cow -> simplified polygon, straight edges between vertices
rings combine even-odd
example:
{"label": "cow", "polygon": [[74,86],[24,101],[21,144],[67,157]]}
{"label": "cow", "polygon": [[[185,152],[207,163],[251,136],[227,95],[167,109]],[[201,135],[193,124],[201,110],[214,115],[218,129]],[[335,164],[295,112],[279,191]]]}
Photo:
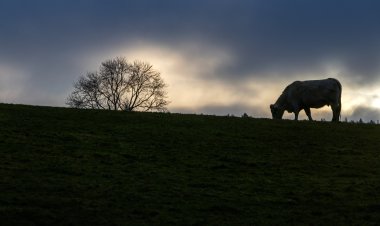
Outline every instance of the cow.
{"label": "cow", "polygon": [[282,119],[285,110],[290,113],[295,113],[295,120],[298,120],[298,115],[301,110],[304,110],[309,120],[311,121],[313,120],[311,116],[310,108],[320,108],[326,105],[331,107],[333,113],[332,122],[339,121],[340,117],[341,107],[341,101],[342,87],[340,83],[337,79],[331,78],[319,80],[296,81],[287,86],[282,93],[275,103],[270,105],[270,109],[272,114],[272,119]]}

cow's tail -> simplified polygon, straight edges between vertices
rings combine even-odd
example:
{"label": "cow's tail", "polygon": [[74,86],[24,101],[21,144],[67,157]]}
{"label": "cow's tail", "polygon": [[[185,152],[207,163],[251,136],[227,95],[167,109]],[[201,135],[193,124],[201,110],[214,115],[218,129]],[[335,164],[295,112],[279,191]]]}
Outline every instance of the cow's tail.
{"label": "cow's tail", "polygon": [[338,104],[339,102],[339,109],[338,107],[339,111],[339,121],[341,118],[341,113],[342,105],[341,101],[342,91],[342,87],[341,83],[337,80],[336,80],[339,87],[339,97],[338,102],[339,100]]}
{"label": "cow's tail", "polygon": [[340,82],[337,79],[333,78],[329,78],[335,81],[337,85],[339,90],[338,89],[337,95],[337,99],[338,103],[337,110],[339,113],[340,114],[338,116],[340,121],[341,117],[341,113],[342,105],[341,101],[342,91],[342,86]]}

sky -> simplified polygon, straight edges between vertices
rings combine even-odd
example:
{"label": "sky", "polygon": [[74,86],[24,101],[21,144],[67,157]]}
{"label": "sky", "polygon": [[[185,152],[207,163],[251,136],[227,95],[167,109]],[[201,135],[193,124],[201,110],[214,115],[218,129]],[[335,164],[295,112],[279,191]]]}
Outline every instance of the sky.
{"label": "sky", "polygon": [[[140,60],[150,62],[168,85],[167,89],[170,103],[169,112],[224,115],[231,114],[240,116],[244,113],[254,117],[271,117],[269,105],[275,102],[286,86],[296,80],[321,79],[331,77],[337,78],[343,85],[342,106],[342,119],[357,120],[361,118],[366,121],[380,119],[380,15],[380,1],[369,0],[189,0],[6,0],[0,0],[0,102],[52,106],[64,106],[67,97],[73,89],[73,83],[82,75],[97,70],[102,61],[121,56],[129,61]],[[331,120],[331,110],[326,107],[321,109],[312,109],[313,118]],[[285,114],[285,118],[293,118],[293,114]],[[302,111],[300,119],[307,118]]]}

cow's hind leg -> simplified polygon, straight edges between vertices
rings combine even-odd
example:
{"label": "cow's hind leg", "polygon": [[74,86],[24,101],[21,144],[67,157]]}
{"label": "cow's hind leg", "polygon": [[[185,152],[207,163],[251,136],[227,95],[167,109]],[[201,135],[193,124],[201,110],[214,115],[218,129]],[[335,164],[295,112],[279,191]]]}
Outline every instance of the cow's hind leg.
{"label": "cow's hind leg", "polygon": [[332,104],[331,107],[333,114],[333,116],[332,121],[334,122],[338,122],[340,117],[341,108],[340,104]]}
{"label": "cow's hind leg", "polygon": [[305,108],[304,110],[309,120],[312,121],[313,120],[311,116],[311,113],[310,108]]}

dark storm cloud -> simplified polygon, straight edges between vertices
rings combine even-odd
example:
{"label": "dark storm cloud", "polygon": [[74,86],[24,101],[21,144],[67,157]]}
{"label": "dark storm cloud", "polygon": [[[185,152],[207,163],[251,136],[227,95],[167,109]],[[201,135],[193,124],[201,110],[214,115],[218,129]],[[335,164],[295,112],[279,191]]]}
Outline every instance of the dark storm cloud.
{"label": "dark storm cloud", "polygon": [[313,73],[317,74],[323,72],[324,64],[335,61],[345,68],[346,76],[360,77],[362,79],[372,79],[378,77],[379,48],[380,32],[377,22],[380,18],[378,12],[380,4],[373,1],[270,1],[270,3],[257,4],[253,6],[252,16],[247,25],[237,32],[232,33],[237,35],[223,41],[233,46],[239,61],[231,67],[231,72],[235,74],[264,74],[268,76],[272,74]]}
{"label": "dark storm cloud", "polygon": [[380,4],[376,1],[303,1],[297,0],[283,1],[277,0],[243,1],[149,1],[145,0],[133,1],[40,1],[23,1],[1,1],[1,22],[2,34],[1,40],[2,54],[20,59],[28,57],[33,53],[41,57],[47,57],[80,49],[93,48],[99,45],[110,45],[129,38],[144,38],[166,42],[178,43],[184,38],[195,38],[206,43],[212,43],[228,49],[237,57],[237,61],[220,70],[229,69],[235,76],[251,72],[259,74],[263,72],[282,71],[296,72],[300,70],[317,70],[322,62],[332,59],[340,60],[353,74],[370,77],[377,75],[379,58],[380,32],[378,27]]}
{"label": "dark storm cloud", "polygon": [[319,77],[326,76],[326,64],[334,63],[341,67],[340,76],[347,80],[353,79],[363,84],[375,81],[379,76],[380,48],[380,30],[378,24],[380,20],[380,2],[368,0],[353,1],[329,0],[314,1],[310,0],[242,0],[238,1],[226,0],[203,0],[189,1],[167,0],[158,1],[138,0],[133,1],[121,0],[64,0],[60,1],[42,0],[2,0],[0,4],[0,66],[5,65],[15,68],[20,68],[30,73],[29,87],[64,91],[72,84],[72,80],[85,70],[95,70],[96,68],[83,69],[80,61],[95,50],[104,50],[139,40],[161,43],[174,49],[185,42],[193,42],[226,50],[235,59],[217,68],[215,75],[219,80],[232,80],[254,77],[258,79],[272,79],[276,76],[299,75],[303,73],[311,73]]}
{"label": "dark storm cloud", "polygon": [[365,121],[365,122],[369,122],[371,120],[375,122],[378,122],[376,121],[380,120],[380,109],[370,107],[366,107],[362,106],[361,107],[357,107],[353,112],[348,118],[348,120],[352,120],[357,121],[361,119]]}

